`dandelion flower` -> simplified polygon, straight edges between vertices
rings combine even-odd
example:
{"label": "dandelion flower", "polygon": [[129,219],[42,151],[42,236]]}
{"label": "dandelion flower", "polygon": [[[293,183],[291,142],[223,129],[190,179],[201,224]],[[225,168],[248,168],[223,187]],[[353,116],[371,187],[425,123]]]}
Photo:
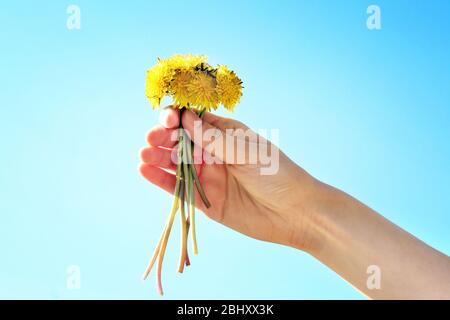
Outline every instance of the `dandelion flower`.
{"label": "dandelion flower", "polygon": [[150,101],[153,108],[159,107],[161,99],[167,94],[168,90],[168,86],[170,82],[172,74],[170,69],[164,60],[157,61],[159,62],[147,71],[146,86],[145,92],[147,97]]}
{"label": "dandelion flower", "polygon": [[225,65],[220,65],[217,69],[216,76],[218,85],[217,89],[219,98],[224,106],[227,110],[232,111],[242,95],[242,82],[233,71],[229,70]]}
{"label": "dandelion flower", "polygon": [[190,92],[188,88],[189,84],[192,80],[192,76],[193,76],[192,72],[186,71],[181,71],[175,75],[170,85],[170,90],[173,95],[175,103],[182,107],[188,107],[191,101],[191,97]]}
{"label": "dandelion flower", "polygon": [[188,85],[188,89],[190,93],[191,99],[191,104],[197,107],[200,111],[204,109],[209,110],[212,108],[217,109],[217,107],[220,102],[218,94],[216,89],[217,85],[217,81],[215,77],[211,75],[207,72],[201,71],[196,71],[192,79]]}

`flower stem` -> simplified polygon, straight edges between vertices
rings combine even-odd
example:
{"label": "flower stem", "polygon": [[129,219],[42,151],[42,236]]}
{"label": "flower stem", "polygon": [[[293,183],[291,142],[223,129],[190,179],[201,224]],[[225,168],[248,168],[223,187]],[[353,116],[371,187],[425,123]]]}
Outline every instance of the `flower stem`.
{"label": "flower stem", "polygon": [[198,249],[196,235],[195,213],[195,206],[194,189],[194,185],[192,181],[191,182],[190,186],[191,200],[189,204],[191,216],[190,214],[191,225],[191,229],[192,245],[194,255],[198,255]]}
{"label": "flower stem", "polygon": [[[191,168],[192,174],[194,178],[197,189],[202,200],[206,207],[206,208],[210,208],[212,206],[211,205],[202,187],[195,167],[195,163],[193,158],[194,148],[194,144],[191,140],[190,151],[191,149],[190,155],[191,153]],[[202,119],[206,109],[202,109],[198,114],[198,115]]]}
{"label": "flower stem", "polygon": [[[178,209],[178,204],[179,198],[178,193],[174,198],[172,209],[169,216],[169,220],[168,220],[164,234],[163,242],[162,242],[158,258],[157,283],[158,290],[161,295],[163,295],[162,283],[161,279],[162,267],[163,261],[168,240],[170,234],[174,219],[176,213]],[[179,191],[178,189],[177,194]]]}
{"label": "flower stem", "polygon": [[194,179],[197,190],[198,191],[201,198],[207,209],[208,208],[212,207],[202,187],[194,164],[193,164],[191,165],[190,166],[192,175]]}
{"label": "flower stem", "polygon": [[[143,279],[146,279],[157,259],[157,271],[156,276],[157,288],[160,294],[163,295],[162,280],[162,266],[169,237],[177,211],[180,207],[181,231],[181,247],[178,268],[178,272],[182,273],[185,266],[189,266],[190,262],[187,243],[189,235],[189,231],[191,231],[193,253],[197,256],[198,250],[196,237],[195,216],[195,185],[200,196],[207,209],[211,206],[201,185],[195,166],[193,158],[193,151],[194,145],[184,130],[180,121],[180,130],[178,138],[178,152],[177,150],[178,161],[176,175],[176,181],[172,206],[168,219],[151,259],[143,275]],[[203,117],[204,109],[198,113],[199,117]],[[180,109],[181,116],[184,109]],[[185,202],[187,209],[187,215],[185,209]]]}
{"label": "flower stem", "polygon": [[151,259],[151,260],[146,269],[142,277],[144,281],[147,278],[160,252],[161,245],[163,240],[166,229],[166,226],[165,226],[159,240]]}
{"label": "flower stem", "polygon": [[191,233],[192,239],[193,253],[196,255],[198,252],[196,237],[195,228],[195,205],[194,184],[194,180],[192,175],[191,166],[192,159],[191,148],[191,144],[186,133],[183,131],[183,142],[182,146],[183,152],[183,170],[185,181],[186,196],[188,209],[188,215],[190,219],[192,227],[192,231]]}
{"label": "flower stem", "polygon": [[[156,276],[157,287],[160,294],[163,295],[163,291],[161,278],[162,268],[163,261],[168,240],[173,223],[175,215],[178,209],[180,192],[181,186],[181,162],[180,160],[177,166],[176,182],[173,202],[172,207],[167,224],[165,230],[163,239],[158,257],[158,268]],[[181,159],[182,150],[179,146],[178,151],[178,159]],[[179,142],[184,142],[181,133],[179,136]]]}
{"label": "flower stem", "polygon": [[[186,222],[186,242],[187,242],[190,226],[190,221],[189,217],[187,217]],[[188,266],[190,265],[190,261],[188,251],[187,245],[186,247],[186,258],[185,265]]]}
{"label": "flower stem", "polygon": [[184,269],[186,259],[187,249],[187,230],[186,226],[185,205],[184,206],[185,198],[185,189],[181,183],[180,192],[180,196],[179,200],[180,204],[180,208],[181,228],[181,243],[180,256],[179,261],[178,272],[182,273]]}

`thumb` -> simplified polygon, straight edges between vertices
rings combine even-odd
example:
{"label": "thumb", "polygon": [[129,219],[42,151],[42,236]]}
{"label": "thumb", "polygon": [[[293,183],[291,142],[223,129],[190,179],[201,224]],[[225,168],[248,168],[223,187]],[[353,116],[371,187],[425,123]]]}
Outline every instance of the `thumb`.
{"label": "thumb", "polygon": [[190,110],[185,110],[182,114],[182,125],[191,140],[204,151],[215,157],[217,157],[223,162],[223,152],[218,152],[217,148],[220,146],[222,138],[226,131],[219,128],[222,127],[220,119],[216,118],[213,119],[211,115],[207,116],[208,119],[213,120],[214,125],[204,119],[202,119],[194,112]]}
{"label": "thumb", "polygon": [[[249,157],[257,155],[258,135],[241,123],[235,120],[214,115],[206,112],[202,120],[196,113],[189,110],[183,112],[182,119],[183,128],[186,130],[190,138],[195,144],[199,146],[207,153],[205,159],[205,163],[220,163],[225,162],[229,164],[237,163],[242,164],[248,163]],[[208,155],[211,157],[208,162]]]}

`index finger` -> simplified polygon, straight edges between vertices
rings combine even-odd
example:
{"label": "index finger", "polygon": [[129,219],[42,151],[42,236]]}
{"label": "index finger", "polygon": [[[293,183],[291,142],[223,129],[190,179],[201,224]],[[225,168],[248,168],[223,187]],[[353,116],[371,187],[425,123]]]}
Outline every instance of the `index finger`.
{"label": "index finger", "polygon": [[174,107],[171,105],[163,109],[160,114],[159,120],[162,126],[163,126],[168,129],[178,128],[180,123],[180,118],[179,113],[180,115],[179,109]]}

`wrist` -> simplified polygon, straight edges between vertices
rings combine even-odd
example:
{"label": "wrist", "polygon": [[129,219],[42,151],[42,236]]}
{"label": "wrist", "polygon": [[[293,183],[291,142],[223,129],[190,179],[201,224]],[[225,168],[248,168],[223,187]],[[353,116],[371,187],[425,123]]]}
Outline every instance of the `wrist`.
{"label": "wrist", "polygon": [[295,230],[291,231],[296,234],[291,242],[290,246],[308,253],[314,255],[320,252],[333,230],[333,215],[330,213],[334,204],[342,200],[337,189],[325,184],[309,175],[307,183],[303,182],[298,190],[303,190],[304,195],[300,197],[296,209],[291,210],[294,216],[293,218]]}

